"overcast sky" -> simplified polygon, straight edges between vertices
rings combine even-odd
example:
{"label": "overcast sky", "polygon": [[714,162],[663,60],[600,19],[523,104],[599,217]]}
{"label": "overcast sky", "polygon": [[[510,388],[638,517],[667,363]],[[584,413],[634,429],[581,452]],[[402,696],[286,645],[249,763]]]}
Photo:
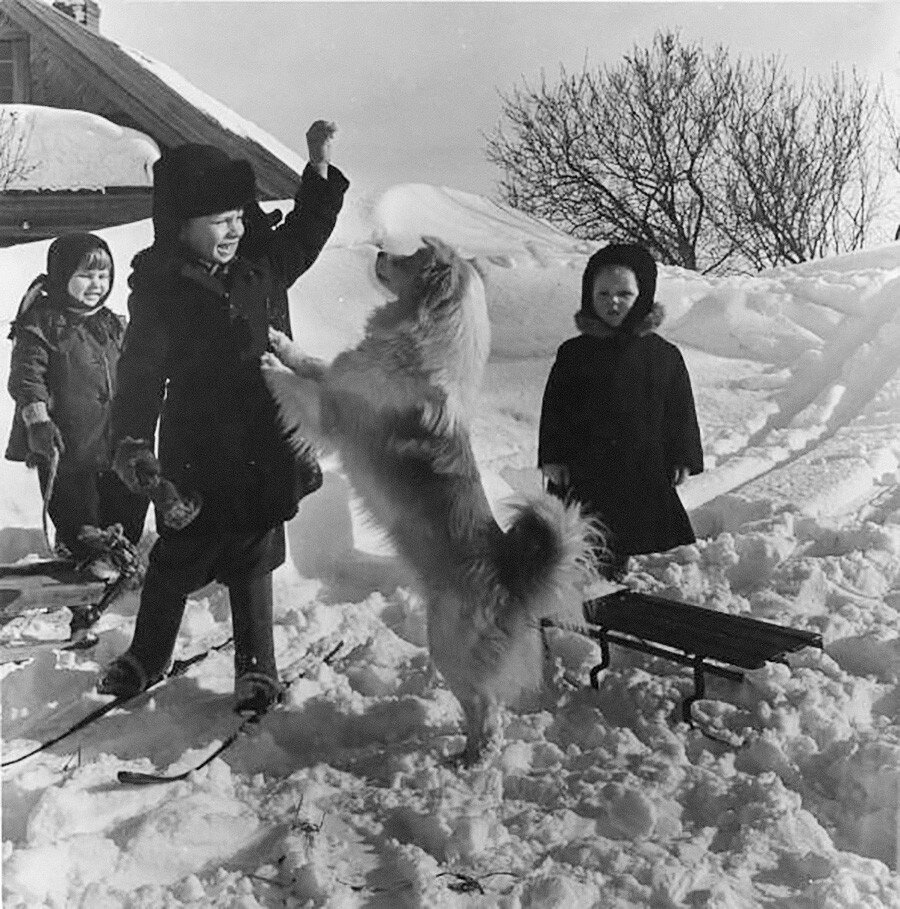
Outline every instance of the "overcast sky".
{"label": "overcast sky", "polygon": [[780,53],[791,67],[819,71],[837,63],[885,76],[887,86],[895,93],[900,85],[900,2],[876,3],[561,3],[203,2],[138,2],[102,0],[101,32],[173,67],[196,85],[305,155],[303,134],[308,123],[321,116],[337,121],[340,131],[336,159],[360,187],[381,188],[395,182],[427,182],[490,195],[499,174],[484,156],[484,133],[491,132],[500,120],[499,95],[523,80],[538,82],[542,69],[552,78],[563,64],[570,70],[617,60],[636,43],[648,45],[656,28],[678,28],[685,39],[722,44],[743,56]]}

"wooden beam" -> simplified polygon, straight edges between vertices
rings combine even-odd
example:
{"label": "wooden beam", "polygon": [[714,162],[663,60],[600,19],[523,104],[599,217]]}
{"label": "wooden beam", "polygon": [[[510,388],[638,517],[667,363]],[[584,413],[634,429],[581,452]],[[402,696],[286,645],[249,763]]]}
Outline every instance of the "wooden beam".
{"label": "wooden beam", "polygon": [[151,214],[151,192],[148,188],[131,191],[100,193],[65,192],[55,193],[5,193],[0,214],[0,246],[47,238],[74,231],[91,231],[148,218]]}

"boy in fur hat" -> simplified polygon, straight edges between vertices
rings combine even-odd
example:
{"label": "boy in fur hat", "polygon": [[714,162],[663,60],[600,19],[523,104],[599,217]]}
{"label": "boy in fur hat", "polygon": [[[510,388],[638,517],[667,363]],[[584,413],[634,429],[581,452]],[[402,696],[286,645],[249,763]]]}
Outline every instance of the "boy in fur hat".
{"label": "boy in fur hat", "polygon": [[46,273],[36,277],[26,293],[9,333],[13,341],[8,389],[17,406],[5,458],[37,466],[41,493],[51,492],[47,510],[56,530],[57,549],[63,547],[92,575],[107,582],[119,575],[116,567],[85,540],[85,528],[103,528],[116,523],[122,524],[127,539],[136,544],[141,535],[148,504],[146,496],[130,494],[111,470],[110,413],[124,328],[122,320],[104,305],[113,287],[114,272],[112,254],[106,242],[95,234],[78,232],[60,236],[49,246]]}
{"label": "boy in fur hat", "polygon": [[[287,289],[313,264],[334,228],[349,181],[330,162],[334,124],[316,120],[307,133],[309,157],[290,215],[275,229],[257,204],[253,167],[211,146],[187,145],[168,150],[154,165],[154,245],[135,256],[131,278],[130,319],[120,364],[120,383],[113,410],[114,467],[131,490],[153,490],[163,481],[179,492],[182,508],[156,518],[160,536],[151,553],[131,647],[106,669],[97,690],[122,697],[138,693],[163,674],[173,653],[187,595],[215,580],[228,586],[235,643],[236,709],[264,710],[280,696],[272,629],[272,572],[285,558],[284,522],[294,516],[301,498],[321,485],[321,473],[311,452],[298,458],[277,426],[275,409],[262,378],[259,359],[267,348],[270,325],[289,333]],[[158,457],[152,445],[159,420]]]}
{"label": "boy in fur hat", "polygon": [[581,334],[561,344],[545,389],[540,423],[538,462],[551,492],[576,499],[603,524],[607,548],[599,554],[600,569],[609,579],[621,580],[630,555],[664,551],[696,540],[676,488],[690,475],[703,471],[701,440],[689,376],[679,349],[654,332],[663,319],[662,307],[655,302],[657,267],[651,255],[638,244],[612,244],[596,252],[589,260],[583,275],[581,306],[574,319]]}

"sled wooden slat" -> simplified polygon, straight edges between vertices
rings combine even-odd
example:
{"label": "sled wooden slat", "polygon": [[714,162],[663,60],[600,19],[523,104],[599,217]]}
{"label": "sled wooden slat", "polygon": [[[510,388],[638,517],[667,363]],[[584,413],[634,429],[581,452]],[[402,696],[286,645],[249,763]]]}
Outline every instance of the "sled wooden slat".
{"label": "sled wooden slat", "polygon": [[743,678],[742,670],[759,668],[769,661],[784,661],[785,656],[806,647],[823,648],[821,634],[750,618],[723,613],[703,607],[650,594],[624,589],[583,603],[583,614],[590,626],[590,636],[600,643],[602,660],[590,673],[591,684],[597,688],[599,673],[610,664],[609,644],[612,643],[692,667],[694,676],[694,692],[682,703],[682,715],[686,722],[691,722],[691,704],[704,696],[706,673],[738,681]]}
{"label": "sled wooden slat", "polygon": [[53,561],[48,561],[12,566],[0,566],[0,624],[6,624],[17,616],[36,610],[49,612],[64,607],[75,608],[88,606],[97,603],[103,596],[106,586],[102,581],[92,579],[75,571],[70,564]]}

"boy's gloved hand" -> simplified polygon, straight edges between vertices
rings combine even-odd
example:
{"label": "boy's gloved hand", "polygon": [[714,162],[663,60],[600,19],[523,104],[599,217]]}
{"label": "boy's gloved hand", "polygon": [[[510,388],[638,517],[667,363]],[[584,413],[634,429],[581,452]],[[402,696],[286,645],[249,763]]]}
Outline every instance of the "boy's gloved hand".
{"label": "boy's gloved hand", "polygon": [[155,456],[148,442],[127,437],[118,444],[112,468],[131,492],[148,496],[156,509],[160,520],[167,526],[177,530],[182,529],[192,522],[200,512],[202,501],[200,495],[182,496],[171,481],[162,476],[160,462]]}
{"label": "boy's gloved hand", "polygon": [[310,164],[316,168],[323,176],[327,177],[327,169],[331,160],[332,142],[338,126],[333,122],[322,120],[317,120],[309,128],[306,133],[306,138],[308,149],[308,157]]}
{"label": "boy's gloved hand", "polygon": [[186,497],[180,494],[172,482],[161,476],[155,486],[150,492],[150,497],[158,513],[160,520],[167,526],[176,530],[181,530],[193,521],[200,512],[202,505],[202,500],[198,492]]}
{"label": "boy's gloved hand", "polygon": [[126,487],[133,493],[148,495],[158,483],[161,475],[161,466],[147,441],[127,437],[119,443],[115,453],[112,466],[114,471]]}
{"label": "boy's gloved hand", "polygon": [[52,420],[42,420],[42,421],[26,424],[27,438],[30,451],[34,454],[44,458],[48,463],[52,461],[57,451],[62,454],[65,448],[60,430]]}

